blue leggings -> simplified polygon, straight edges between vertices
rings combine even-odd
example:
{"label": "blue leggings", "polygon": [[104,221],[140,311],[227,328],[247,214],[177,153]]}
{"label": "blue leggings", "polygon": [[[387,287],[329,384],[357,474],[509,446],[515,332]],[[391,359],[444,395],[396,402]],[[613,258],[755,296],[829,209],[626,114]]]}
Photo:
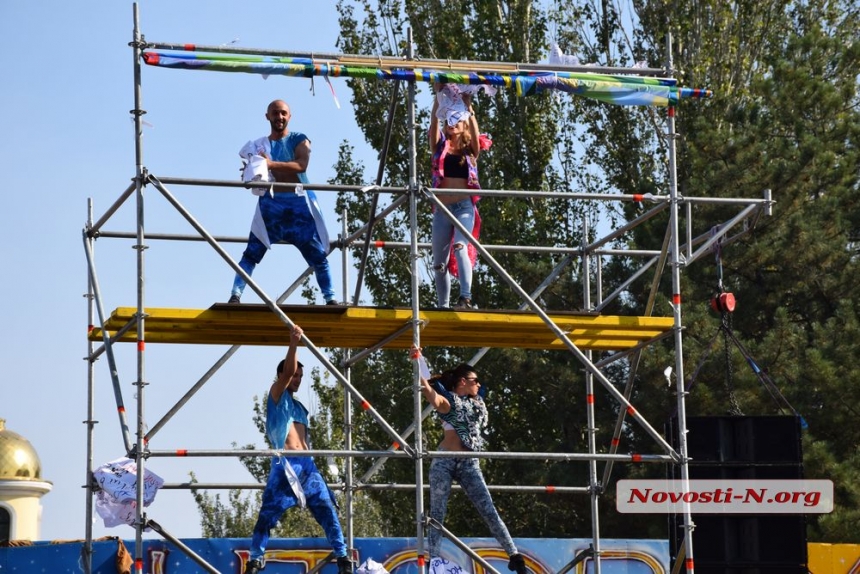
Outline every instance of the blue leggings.
{"label": "blue leggings", "polygon": [[[430,488],[430,517],[443,524],[453,480],[457,480],[496,539],[510,557],[518,552],[506,526],[497,512],[479,466],[479,458],[463,458],[437,458],[432,461],[429,474]],[[429,550],[431,558],[440,556],[441,544],[441,531],[429,526]]]}
{"label": "blue leggings", "polygon": [[[433,215],[431,232],[433,265],[438,306],[447,308],[450,304],[451,280],[447,266],[451,252],[452,242],[462,246],[454,249],[454,256],[458,265],[459,293],[460,297],[471,299],[472,265],[468,255],[468,241],[465,237],[441,211],[437,210]],[[459,222],[472,234],[475,218],[475,207],[470,197],[445,206]]]}
{"label": "blue leggings", "polygon": [[346,557],[347,550],[343,534],[336,511],[333,495],[310,457],[284,458],[274,456],[268,481],[262,497],[262,505],[253,533],[250,551],[250,559],[262,559],[270,536],[271,529],[275,527],[283,514],[288,509],[299,504],[285,474],[284,464],[290,464],[298,476],[304,492],[308,508],[323,529],[336,557]]}
{"label": "blue leggings", "polygon": [[[283,241],[297,246],[305,260],[314,270],[317,282],[325,300],[329,301],[335,298],[330,268],[327,258],[327,246],[323,246],[316,230],[316,225],[305,198],[294,194],[280,193],[273,198],[267,195],[260,198],[259,204],[271,245]],[[252,232],[239,265],[248,275],[252,275],[256,265],[260,263],[267,251],[266,246]],[[244,279],[238,273],[235,278],[231,294],[241,296],[246,286]]]}

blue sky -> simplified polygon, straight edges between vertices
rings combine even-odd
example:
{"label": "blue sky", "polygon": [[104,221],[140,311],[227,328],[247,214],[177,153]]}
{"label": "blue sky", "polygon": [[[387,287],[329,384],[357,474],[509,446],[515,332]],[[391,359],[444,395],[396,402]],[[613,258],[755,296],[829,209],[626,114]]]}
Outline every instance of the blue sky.
{"label": "blue sky", "polygon": [[[85,534],[86,386],[87,270],[81,235],[91,197],[96,219],[116,200],[135,174],[133,124],[132,9],[131,1],[3,0],[0,4],[0,45],[4,80],[0,86],[0,184],[7,202],[0,215],[4,275],[0,313],[5,338],[0,350],[0,414],[9,429],[29,439],[41,457],[44,478],[54,484],[43,500],[42,539],[81,538]],[[365,165],[368,182],[376,175],[375,155],[356,126],[345,80],[332,80],[342,107],[338,110],[325,83],[316,79],[314,96],[308,79],[143,68],[142,75],[144,120],[143,165],[159,176],[234,179],[238,173],[238,149],[248,140],[269,133],[264,113],[269,100],[286,98],[293,110],[291,129],[307,133],[313,142],[310,181],[321,182],[332,176],[338,144],[347,138]],[[219,0],[144,0],[139,3],[141,28],[148,41],[218,45],[233,42],[242,47],[335,53],[338,28],[334,2],[245,3]],[[272,346],[241,349],[153,440],[152,449],[229,449],[233,442],[263,444],[251,421],[253,397],[266,391],[283,350]],[[146,253],[146,305],[153,307],[205,308],[228,297],[234,272],[204,243],[150,241]],[[153,425],[209,368],[227,347],[150,344],[146,352],[147,418]],[[169,186],[173,193],[213,235],[245,236],[248,232],[255,200],[246,190]],[[135,305],[135,254],[130,240],[100,239],[95,244],[95,259],[106,310]],[[97,465],[124,455],[106,359],[96,362],[96,435],[94,460]],[[250,478],[236,459],[152,459],[149,467],[169,482],[185,481],[192,469],[202,482],[247,482]],[[177,537],[200,537],[199,517],[189,491],[161,491],[148,513]],[[275,297],[306,267],[293,247],[272,250],[253,277]],[[149,232],[194,233],[155,189],[147,188],[146,228]],[[124,400],[132,423],[136,414],[134,345],[120,345],[116,352]],[[129,201],[104,228],[115,231],[134,231],[134,203]],[[320,193],[331,236],[338,234],[333,194]],[[105,528],[97,520],[94,534],[133,537],[132,527]],[[332,255],[336,286],[341,285],[339,256]],[[244,246],[230,243],[226,248],[237,260]],[[316,363],[306,350],[300,356],[310,367]],[[258,302],[249,288],[244,301]]]}

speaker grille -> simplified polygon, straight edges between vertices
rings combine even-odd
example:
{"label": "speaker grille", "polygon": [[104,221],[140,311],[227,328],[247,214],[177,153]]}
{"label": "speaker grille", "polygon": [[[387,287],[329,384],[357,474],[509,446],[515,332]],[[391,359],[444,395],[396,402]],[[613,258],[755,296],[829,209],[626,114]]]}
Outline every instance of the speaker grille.
{"label": "speaker grille", "polygon": [[[691,479],[802,479],[803,475],[800,420],[791,416],[727,416],[723,417],[687,417],[687,444],[689,458],[689,475]],[[733,515],[692,514],[696,527],[693,534],[694,561],[697,572],[709,573],[766,574],[806,574],[807,552],[806,524],[804,515],[775,514],[771,515]],[[683,544],[683,515],[669,515],[669,539],[673,562]],[[667,425],[667,439],[676,449],[679,443],[677,419],[671,419]],[[673,465],[670,469],[671,478],[680,479],[680,468]]]}

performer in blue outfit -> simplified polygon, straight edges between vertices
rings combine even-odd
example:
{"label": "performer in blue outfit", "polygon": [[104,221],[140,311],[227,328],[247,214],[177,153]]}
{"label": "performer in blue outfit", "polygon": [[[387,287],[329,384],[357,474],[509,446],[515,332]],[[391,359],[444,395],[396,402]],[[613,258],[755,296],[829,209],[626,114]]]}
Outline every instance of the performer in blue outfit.
{"label": "performer in blue outfit", "polygon": [[[247,246],[239,263],[240,267],[250,276],[273,243],[286,242],[296,246],[306,261],[314,270],[319,287],[327,304],[337,305],[328,260],[329,240],[314,192],[303,188],[292,191],[267,192],[260,188],[254,188],[255,195],[260,195]],[[310,183],[306,174],[311,152],[310,141],[305,134],[287,130],[291,114],[289,106],[283,101],[275,100],[269,104],[265,115],[271,126],[271,135],[248,142],[239,152],[248,169],[266,162],[262,177],[255,180],[303,184]],[[239,304],[246,282],[238,273],[235,278],[229,302]]]}
{"label": "performer in blue outfit", "polygon": [[[271,471],[263,494],[261,509],[254,529],[250,551],[250,558],[245,569],[245,574],[256,574],[265,568],[265,549],[269,539],[271,529],[275,527],[285,511],[294,506],[307,507],[323,529],[337,559],[338,574],[353,574],[352,563],[349,557],[336,510],[335,498],[319,472],[312,458],[306,456],[292,457],[277,456],[272,458]],[[267,402],[266,423],[266,433],[272,447],[296,451],[309,450],[307,439],[308,410],[293,396],[300,386],[303,373],[302,364],[297,361],[297,347],[304,331],[297,325],[291,329],[290,345],[286,357],[277,367],[277,377],[270,389]]]}

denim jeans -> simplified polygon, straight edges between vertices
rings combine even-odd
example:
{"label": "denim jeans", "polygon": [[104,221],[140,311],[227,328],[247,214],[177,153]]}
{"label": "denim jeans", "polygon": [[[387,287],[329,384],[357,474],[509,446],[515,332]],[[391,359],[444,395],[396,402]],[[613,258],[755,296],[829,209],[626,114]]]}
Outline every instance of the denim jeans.
{"label": "denim jeans", "polygon": [[[451,283],[447,267],[451,251],[452,242],[455,246],[454,253],[458,269],[458,276],[460,288],[459,297],[471,299],[472,267],[467,248],[469,244],[465,237],[442,212],[438,210],[433,214],[432,227],[432,246],[433,266],[438,305],[442,307],[450,306]],[[475,216],[475,209],[470,197],[445,206],[463,226],[472,234]]]}
{"label": "denim jeans", "polygon": [[[437,458],[432,461],[429,474],[430,490],[430,516],[443,525],[453,480],[458,482],[493,535],[510,557],[518,552],[506,526],[496,510],[479,465],[479,458]],[[430,525],[428,534],[429,542],[429,552],[431,558],[440,556],[441,546],[441,532]]]}

